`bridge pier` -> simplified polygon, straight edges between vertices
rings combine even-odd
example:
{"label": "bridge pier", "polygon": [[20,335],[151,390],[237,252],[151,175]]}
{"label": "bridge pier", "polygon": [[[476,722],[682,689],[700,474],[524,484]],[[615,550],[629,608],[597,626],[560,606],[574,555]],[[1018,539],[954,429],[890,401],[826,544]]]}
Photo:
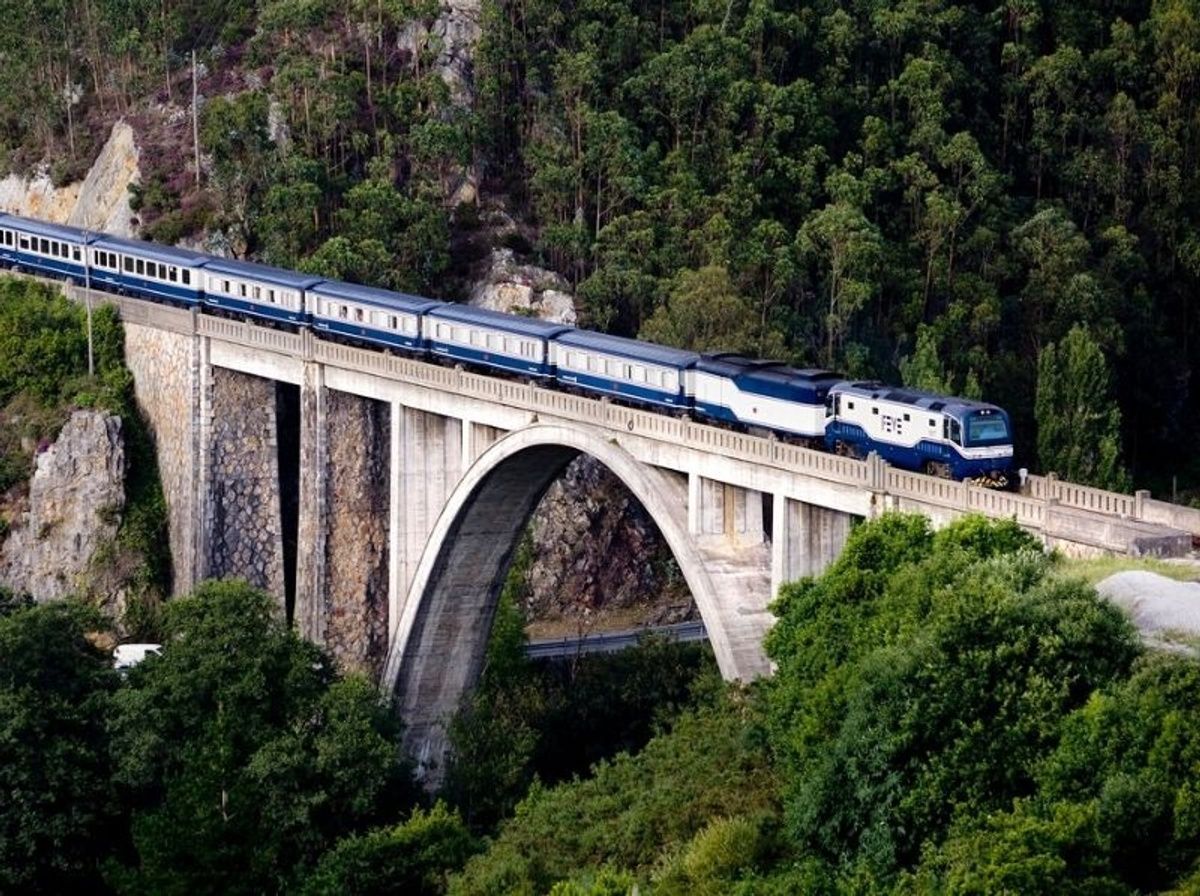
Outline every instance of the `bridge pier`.
{"label": "bridge pier", "polygon": [[820,575],[839,556],[849,536],[854,517],[850,514],[813,505],[776,494],[773,499],[771,578],[771,594],[776,597],[782,584],[808,576]]}

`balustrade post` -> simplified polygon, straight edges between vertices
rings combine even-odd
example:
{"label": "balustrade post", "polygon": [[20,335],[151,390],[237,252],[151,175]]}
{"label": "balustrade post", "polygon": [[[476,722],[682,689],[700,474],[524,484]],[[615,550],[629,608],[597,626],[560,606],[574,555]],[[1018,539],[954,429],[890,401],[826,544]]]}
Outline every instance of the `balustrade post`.
{"label": "balustrade post", "polygon": [[1133,519],[1138,520],[1144,520],[1146,503],[1151,499],[1151,492],[1146,489],[1140,489],[1135,491],[1134,496],[1134,504]]}

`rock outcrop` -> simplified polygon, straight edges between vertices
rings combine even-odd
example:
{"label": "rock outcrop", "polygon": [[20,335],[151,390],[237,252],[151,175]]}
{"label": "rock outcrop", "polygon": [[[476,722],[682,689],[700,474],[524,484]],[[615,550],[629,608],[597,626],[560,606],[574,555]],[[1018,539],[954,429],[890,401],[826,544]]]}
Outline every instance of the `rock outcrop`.
{"label": "rock outcrop", "polygon": [[566,281],[556,273],[535,266],[518,263],[512,249],[500,248],[492,251],[486,271],[470,292],[470,304],[482,308],[531,316],[557,323],[573,325],[578,321],[575,306]]}
{"label": "rock outcrop", "polygon": [[534,556],[528,572],[526,618],[534,621],[533,631],[557,635],[556,624],[585,621],[601,629],[675,623],[695,617],[695,608],[684,580],[665,541],[641,504],[608,470],[589,456],[580,456],[551,487],[536,510],[530,526]]}
{"label": "rock outcrop", "polygon": [[1174,651],[1195,654],[1197,642],[1200,642],[1200,582],[1180,582],[1152,572],[1136,570],[1114,573],[1097,584],[1097,593],[1126,612],[1148,646]]}
{"label": "rock outcrop", "polygon": [[441,0],[437,15],[431,24],[416,20],[402,31],[398,40],[399,48],[415,57],[430,48],[435,48],[437,52],[433,65],[435,70],[450,89],[452,103],[465,108],[471,106],[474,100],[474,51],[482,35],[480,0]]}
{"label": "rock outcrop", "polygon": [[31,594],[38,601],[56,600],[90,587],[85,577],[98,553],[113,544],[125,504],[125,452],[121,417],[94,410],[74,411],[55,442],[37,457],[36,468],[29,485],[29,508],[0,547],[0,583],[12,590]]}
{"label": "rock outcrop", "polygon": [[113,127],[108,139],[84,180],[56,188],[45,169],[29,177],[12,174],[0,179],[0,211],[104,231],[109,234],[130,237],[135,235],[132,212],[129,206],[129,185],[139,181],[139,155],[132,128],[125,122],[119,121]]}

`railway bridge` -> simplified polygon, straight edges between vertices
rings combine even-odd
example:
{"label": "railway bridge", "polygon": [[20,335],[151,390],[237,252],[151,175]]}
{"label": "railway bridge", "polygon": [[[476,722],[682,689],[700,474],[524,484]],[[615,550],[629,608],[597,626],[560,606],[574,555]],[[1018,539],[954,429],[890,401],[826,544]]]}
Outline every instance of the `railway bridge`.
{"label": "railway bridge", "polygon": [[768,606],[780,583],[823,570],[839,554],[854,521],[894,510],[924,512],[937,526],[968,512],[1012,519],[1066,552],[1167,553],[1187,550],[1200,527],[1200,513],[1151,500],[1149,494],[1120,495],[1033,476],[1022,494],[997,492],[893,469],[874,457],[860,461],[573,394],[256,325],[120,298],[129,368],[155,438],[169,515],[177,593],[210,576],[241,576],[273,593],[301,633],[328,647],[343,665],[371,673],[396,695],[411,752],[435,780],[445,743],[444,724],[480,671],[497,596],[519,536],[547,486],[580,453],[597,458],[624,483],[655,520],[687,579],[724,677],[747,679],[769,672],[761,641],[772,620]]}

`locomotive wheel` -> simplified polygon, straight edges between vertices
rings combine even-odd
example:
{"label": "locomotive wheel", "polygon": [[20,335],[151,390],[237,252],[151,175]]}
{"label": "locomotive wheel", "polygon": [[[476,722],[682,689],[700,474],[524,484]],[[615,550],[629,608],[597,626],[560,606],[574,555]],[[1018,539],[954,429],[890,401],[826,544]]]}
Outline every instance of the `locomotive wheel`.
{"label": "locomotive wheel", "polygon": [[927,475],[939,478],[952,478],[948,464],[934,461],[926,461],[923,467],[923,472]]}

